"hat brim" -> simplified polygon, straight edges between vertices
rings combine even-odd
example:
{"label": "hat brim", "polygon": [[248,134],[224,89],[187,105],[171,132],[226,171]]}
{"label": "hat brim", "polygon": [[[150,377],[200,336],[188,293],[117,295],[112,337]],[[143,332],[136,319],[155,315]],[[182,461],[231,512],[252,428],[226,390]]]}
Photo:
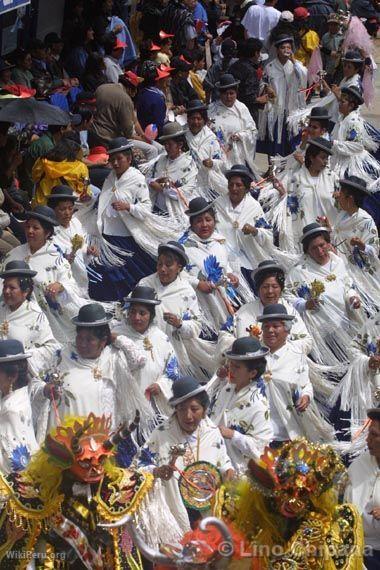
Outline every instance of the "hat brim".
{"label": "hat brim", "polygon": [[285,274],[285,269],[281,266],[277,264],[274,263],[272,264],[257,268],[251,272],[251,278],[253,279],[258,278],[256,277],[262,273],[264,273],[270,271],[280,271]]}
{"label": "hat brim", "polygon": [[313,116],[315,115],[310,114],[309,116],[309,120],[331,120],[331,116],[327,114],[325,115]]}
{"label": "hat brim", "polygon": [[27,353],[21,353],[13,355],[6,356],[4,357],[0,357],[0,363],[5,362],[9,362],[23,360],[30,358],[32,355],[32,354],[25,352]]}
{"label": "hat brim", "polygon": [[18,215],[18,219],[22,220],[23,221],[30,219],[35,219],[44,221],[54,226],[59,226],[59,222],[47,216],[31,211],[27,211],[19,214]]}
{"label": "hat brim", "polygon": [[[360,105],[364,103],[364,98],[358,93],[352,90],[348,87],[344,87],[341,89],[341,93],[343,94],[350,95],[350,96],[355,98],[356,100]],[[353,60],[346,60],[349,61],[355,61]]]}
{"label": "hat brim", "polygon": [[199,386],[198,388],[181,397],[177,398],[171,397],[168,401],[169,404],[173,407],[202,392],[206,392],[206,390],[205,386]]}
{"label": "hat brim", "polygon": [[333,149],[326,148],[323,144],[313,140],[314,139],[310,139],[308,142],[309,147],[311,145],[318,148],[323,151],[327,154],[331,156],[333,153]]}
{"label": "hat brim", "polygon": [[192,217],[199,215],[205,212],[206,212],[212,208],[215,201],[214,199],[213,201],[209,203],[209,205],[202,208],[194,212],[189,210],[189,209],[184,212],[189,218]]}
{"label": "hat brim", "polygon": [[38,272],[36,271],[24,269],[13,269],[9,270],[6,270],[0,273],[0,278],[13,277],[17,276],[24,277],[32,277],[36,276]]}
{"label": "hat brim", "polygon": [[158,246],[158,255],[166,250],[169,250],[176,253],[181,256],[184,262],[184,265],[187,265],[189,263],[189,259],[186,253],[185,253],[173,246],[164,244]]}
{"label": "hat brim", "polygon": [[78,198],[76,196],[67,194],[58,194],[52,195],[52,194],[48,196],[48,201],[68,200],[72,201],[73,202],[77,202],[78,200]]}
{"label": "hat brim", "polygon": [[75,326],[89,327],[90,328],[101,326],[107,324],[113,319],[113,315],[110,313],[106,313],[106,318],[91,322],[84,322],[79,320],[78,317],[73,317],[71,320]]}
{"label": "hat brim", "polygon": [[345,179],[340,179],[338,183],[342,186],[348,187],[354,190],[356,190],[368,195],[372,193],[368,191],[367,188],[364,188],[358,184],[355,183]]}
{"label": "hat brim", "polygon": [[124,152],[128,150],[132,150],[133,146],[133,143],[129,143],[131,144],[126,145],[113,149],[107,149],[108,156],[114,154],[118,152]]}
{"label": "hat brim", "polygon": [[296,317],[294,315],[279,313],[272,313],[274,314],[263,315],[265,314],[257,316],[257,321],[259,322],[263,322],[273,320],[291,321],[295,320]]}
{"label": "hat brim", "polygon": [[185,111],[186,114],[189,114],[193,112],[206,111],[208,110],[209,106],[204,104],[202,105],[197,106],[199,107],[190,108],[186,108]]}
{"label": "hat brim", "polygon": [[186,132],[185,130],[182,130],[175,133],[168,135],[164,135],[160,136],[158,140],[161,142],[165,141],[166,140],[178,138],[181,136],[184,136]]}
{"label": "hat brim", "polygon": [[264,347],[259,350],[260,351],[255,352],[247,353],[243,355],[234,353],[232,350],[226,351],[225,354],[226,358],[230,360],[255,360],[260,359],[264,357],[269,353],[269,349],[265,347]]}
{"label": "hat brim", "polygon": [[341,59],[341,61],[346,61],[354,63],[364,63],[365,60],[361,58],[357,57],[358,58],[348,58],[343,56]]}
{"label": "hat brim", "polygon": [[249,172],[241,170],[236,169],[234,170],[229,170],[225,172],[224,176],[228,179],[234,176],[240,176],[249,177],[252,182],[254,180],[254,176]]}
{"label": "hat brim", "polygon": [[276,47],[277,47],[284,43],[290,43],[294,44],[294,38],[289,36],[289,37],[284,38],[276,41],[273,45]]}
{"label": "hat brim", "polygon": [[300,242],[301,241],[302,244],[306,238],[314,234],[321,233],[325,233],[329,234],[329,232],[327,228],[323,227],[319,228],[315,228],[311,230],[302,235]]}
{"label": "hat brim", "polygon": [[220,82],[216,82],[215,85],[216,89],[217,89],[220,91],[226,90],[233,87],[237,87],[240,83],[240,80],[239,80],[227,85],[221,85],[221,83]]}
{"label": "hat brim", "polygon": [[157,305],[161,304],[161,300],[155,299],[151,299],[135,298],[126,297],[124,300],[125,305],[134,304],[132,303],[137,303],[149,305]]}

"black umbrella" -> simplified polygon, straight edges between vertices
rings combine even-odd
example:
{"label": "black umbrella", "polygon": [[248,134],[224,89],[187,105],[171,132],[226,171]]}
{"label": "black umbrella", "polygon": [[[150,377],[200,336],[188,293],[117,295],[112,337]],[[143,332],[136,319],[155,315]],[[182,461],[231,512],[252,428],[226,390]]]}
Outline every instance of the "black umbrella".
{"label": "black umbrella", "polygon": [[18,99],[6,105],[0,112],[0,122],[31,124],[36,124],[41,123],[51,125],[60,125],[64,126],[70,124],[70,116],[58,107],[45,102],[39,101],[33,98],[27,98],[25,99]]}

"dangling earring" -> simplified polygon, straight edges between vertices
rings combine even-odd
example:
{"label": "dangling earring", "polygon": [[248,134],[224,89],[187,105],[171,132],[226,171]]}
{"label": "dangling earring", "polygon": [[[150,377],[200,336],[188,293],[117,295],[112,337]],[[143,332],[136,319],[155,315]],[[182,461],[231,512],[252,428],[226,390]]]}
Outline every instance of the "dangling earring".
{"label": "dangling earring", "polygon": [[11,383],[9,389],[9,393],[10,395],[13,391],[13,383]]}

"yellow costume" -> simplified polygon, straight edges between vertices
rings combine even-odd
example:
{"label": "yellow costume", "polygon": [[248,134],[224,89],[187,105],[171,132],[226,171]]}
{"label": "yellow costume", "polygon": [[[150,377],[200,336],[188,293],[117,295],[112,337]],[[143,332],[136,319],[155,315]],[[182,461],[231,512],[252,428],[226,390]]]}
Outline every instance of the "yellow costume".
{"label": "yellow costume", "polygon": [[294,57],[302,63],[307,68],[312,54],[314,50],[318,48],[320,42],[318,34],[314,30],[310,30],[305,33],[300,32],[300,36],[301,40],[300,46],[296,52]]}
{"label": "yellow costume", "polygon": [[199,98],[202,102],[206,102],[206,96],[205,92],[203,88],[203,83],[201,79],[196,72],[191,70],[189,73],[189,77],[192,85],[194,89],[197,93]]}
{"label": "yellow costume", "polygon": [[32,170],[32,178],[36,185],[35,195],[32,204],[33,207],[37,205],[46,205],[52,189],[56,186],[61,184],[65,184],[71,187],[78,196],[82,194],[91,194],[87,187],[87,181],[89,174],[87,166],[82,162],[78,160],[74,161],[68,161],[56,162],[43,158],[39,158],[35,163]]}

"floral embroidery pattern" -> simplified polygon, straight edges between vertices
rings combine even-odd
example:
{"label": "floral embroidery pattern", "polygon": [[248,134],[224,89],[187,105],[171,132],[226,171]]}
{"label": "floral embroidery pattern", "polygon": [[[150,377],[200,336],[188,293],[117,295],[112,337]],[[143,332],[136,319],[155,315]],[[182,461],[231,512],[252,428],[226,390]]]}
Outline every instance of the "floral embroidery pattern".
{"label": "floral embroidery pattern", "polygon": [[233,326],[232,328],[233,322],[233,317],[234,316],[230,315],[225,322],[221,327],[220,331],[226,331],[232,333],[233,331]]}
{"label": "floral embroidery pattern", "polygon": [[169,359],[166,365],[165,372],[166,376],[167,375],[170,380],[175,381],[179,379],[179,364],[177,359],[175,355],[172,355]]}
{"label": "floral embroidery pattern", "polygon": [[299,211],[299,201],[297,197],[295,196],[288,196],[287,199],[287,207],[289,210],[291,214],[297,214]]}
{"label": "floral embroidery pattern", "polygon": [[204,265],[205,276],[207,281],[211,282],[215,285],[219,283],[223,276],[223,271],[215,255],[210,255],[204,260],[203,267]]}
{"label": "floral embroidery pattern", "polygon": [[30,460],[30,453],[26,446],[21,444],[12,451],[11,458],[12,471],[20,471],[24,469],[28,464]]}
{"label": "floral embroidery pattern", "polygon": [[258,228],[270,229],[273,227],[267,221],[264,217],[259,217],[255,222],[255,227]]}

